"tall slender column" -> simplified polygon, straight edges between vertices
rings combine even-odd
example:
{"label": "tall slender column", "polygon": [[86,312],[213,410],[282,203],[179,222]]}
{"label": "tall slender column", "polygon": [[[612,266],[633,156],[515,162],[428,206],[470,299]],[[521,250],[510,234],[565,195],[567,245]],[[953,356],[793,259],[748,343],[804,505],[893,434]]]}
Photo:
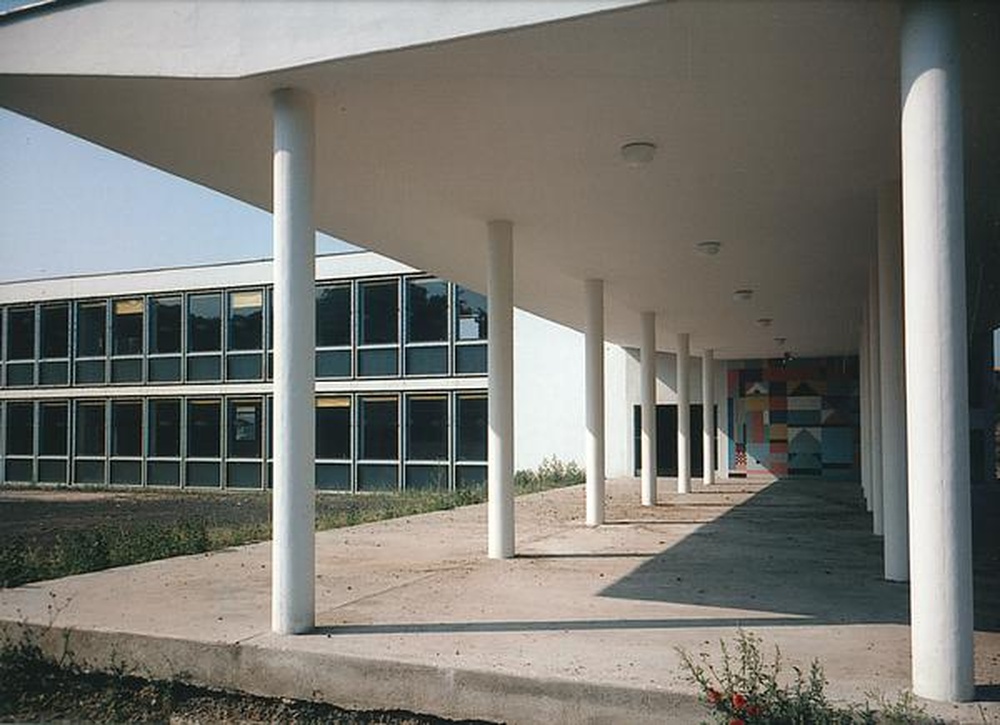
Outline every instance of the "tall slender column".
{"label": "tall slender column", "polygon": [[870,422],[871,435],[870,466],[872,498],[873,532],[878,536],[884,535],[884,504],[882,480],[882,447],[881,398],[880,327],[878,297],[878,281],[877,260],[873,259],[869,276],[869,302],[868,331]]}
{"label": "tall slender column", "polygon": [[871,513],[873,508],[872,501],[871,472],[871,427],[869,377],[868,343],[867,320],[867,303],[863,307],[859,344],[859,397],[860,419],[861,475],[863,490],[867,512]]}
{"label": "tall slender column", "polygon": [[902,235],[899,185],[894,183],[880,190],[878,202],[878,233],[879,281],[882,444],[882,476],[884,539],[884,577],[890,581],[905,581],[909,578],[906,458],[906,425],[905,380],[903,354],[902,289]]}
{"label": "tall slender column", "polygon": [[967,359],[962,126],[957,5],[947,2],[908,2],[903,5],[901,48],[901,104],[905,351],[910,531],[910,575],[912,676],[914,694],[938,700],[968,701],[974,695],[972,567]]}
{"label": "tall slender column", "polygon": [[718,370],[717,378],[718,382],[717,390],[719,403],[718,412],[717,438],[718,448],[717,454],[719,475],[723,478],[728,478],[730,468],[729,447],[731,433],[729,429],[729,402],[728,379],[728,365],[726,361],[717,361],[716,365]]}
{"label": "tall slender column", "polygon": [[656,369],[657,365],[656,346],[655,312],[642,312],[641,317],[642,334],[640,356],[641,434],[641,500],[643,506],[652,506],[657,504],[657,460]]}
{"label": "tall slender column", "polygon": [[273,92],[274,131],[273,182],[274,288],[273,292],[274,322],[273,429],[273,475],[272,628],[279,635],[308,632],[315,625],[315,543],[314,539],[315,493],[314,479],[315,439],[314,369],[315,361],[315,227],[313,215],[314,143],[312,98],[306,93],[295,89],[284,89]]}
{"label": "tall slender column", "polygon": [[490,558],[510,558],[515,554],[514,492],[513,487],[513,239],[512,222],[504,220],[495,220],[488,223],[489,268],[488,295],[489,324],[488,329],[489,380],[488,387],[489,402],[488,471],[488,554]]}
{"label": "tall slender column", "polygon": [[599,279],[590,279],[585,281],[586,327],[585,347],[586,421],[586,523],[592,526],[603,524],[605,512],[605,422],[604,389],[604,282]]}
{"label": "tall slender column", "polygon": [[702,356],[702,374],[703,438],[703,484],[714,484],[714,466],[713,435],[715,427],[714,402],[714,353],[712,349],[705,349]]}
{"label": "tall slender column", "polygon": [[677,428],[678,468],[677,493],[687,493],[691,491],[690,436],[690,411],[689,372],[690,368],[689,333],[679,333],[677,337],[677,371],[676,375],[677,395]]}

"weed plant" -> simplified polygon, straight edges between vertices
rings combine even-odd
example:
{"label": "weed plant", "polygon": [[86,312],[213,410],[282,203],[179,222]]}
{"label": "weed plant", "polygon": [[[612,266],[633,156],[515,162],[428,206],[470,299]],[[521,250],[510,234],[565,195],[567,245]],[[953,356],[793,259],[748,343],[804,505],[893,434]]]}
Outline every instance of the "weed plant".
{"label": "weed plant", "polygon": [[927,716],[910,693],[904,693],[895,703],[870,694],[875,704],[841,706],[830,702],[825,694],[827,681],[818,660],[813,660],[807,673],[796,667],[792,667],[793,675],[790,682],[784,680],[780,651],[776,645],[772,657],[764,655],[760,636],[740,630],[737,636],[734,653],[724,640],[720,640],[720,662],[716,665],[708,653],[701,653],[695,658],[683,649],[678,649],[687,680],[698,687],[701,701],[709,708],[713,722],[725,725],[863,725],[941,722]]}

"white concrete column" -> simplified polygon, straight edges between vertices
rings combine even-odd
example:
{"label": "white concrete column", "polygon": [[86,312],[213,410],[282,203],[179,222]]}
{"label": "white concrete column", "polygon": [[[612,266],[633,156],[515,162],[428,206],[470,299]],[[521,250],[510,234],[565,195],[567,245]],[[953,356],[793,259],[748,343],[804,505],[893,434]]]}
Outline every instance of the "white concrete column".
{"label": "white concrete column", "polygon": [[313,101],[307,93],[293,88],[273,92],[274,131],[273,182],[274,287],[273,292],[274,345],[273,404],[273,499],[272,586],[272,631],[281,634],[304,633],[315,626],[315,551],[314,530],[315,508],[315,380],[315,227],[313,214],[314,146]]}
{"label": "white concrete column", "polygon": [[718,385],[717,389],[719,405],[718,412],[717,442],[718,446],[718,467],[719,477],[728,478],[731,463],[729,459],[729,446],[731,433],[729,429],[729,401],[728,378],[728,364],[724,361],[716,361]]}
{"label": "white concrete column", "polygon": [[488,283],[489,412],[488,461],[488,557],[500,559],[513,557],[515,552],[514,493],[513,484],[513,242],[512,222],[504,220],[495,220],[488,223],[488,254],[489,260]]}
{"label": "white concrete column", "polygon": [[914,694],[938,700],[965,701],[974,696],[972,568],[965,267],[963,161],[957,4],[946,2],[904,2],[901,36],[901,113],[906,403],[910,531],[910,573],[912,674]]}
{"label": "white concrete column", "polygon": [[689,374],[690,366],[689,333],[678,333],[677,338],[677,371],[676,376],[677,394],[677,428],[678,468],[677,493],[687,493],[691,491],[690,438],[690,388]]}
{"label": "white concrete column", "polygon": [[714,483],[714,439],[713,435],[715,428],[714,403],[714,353],[712,349],[705,349],[702,356],[702,395],[703,417],[703,481],[706,485]]}
{"label": "white concrete column", "polygon": [[605,392],[604,373],[604,281],[599,279],[590,279],[585,282],[586,329],[585,339],[586,431],[585,451],[586,459],[586,523],[592,526],[603,524],[605,515],[605,413],[604,396]]}
{"label": "white concrete column", "polygon": [[881,537],[884,533],[884,505],[882,481],[881,402],[880,326],[878,298],[878,281],[877,260],[873,259],[869,272],[868,323],[869,401],[870,419],[870,467],[873,527],[874,534]]}
{"label": "white concrete column", "polygon": [[884,536],[884,577],[890,581],[907,581],[909,577],[906,459],[906,415],[903,349],[902,290],[902,238],[899,183],[893,183],[880,190],[878,201],[878,229],[881,408],[882,428],[882,481]]}
{"label": "white concrete column", "polygon": [[867,512],[872,513],[871,476],[871,433],[868,349],[867,316],[867,303],[863,308],[859,345],[859,397],[860,419],[861,472],[862,486]]}
{"label": "white concrete column", "polygon": [[656,370],[657,366],[655,316],[655,312],[642,312],[641,318],[640,381],[641,413],[641,501],[643,506],[655,506],[657,501],[657,461]]}

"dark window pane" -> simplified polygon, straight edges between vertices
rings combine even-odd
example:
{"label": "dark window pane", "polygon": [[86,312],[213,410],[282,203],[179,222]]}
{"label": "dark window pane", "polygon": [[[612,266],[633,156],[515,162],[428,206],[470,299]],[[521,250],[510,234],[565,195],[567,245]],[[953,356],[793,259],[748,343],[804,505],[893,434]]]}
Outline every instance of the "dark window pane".
{"label": "dark window pane", "polygon": [[350,285],[335,285],[316,288],[316,347],[341,346],[351,345],[350,332]]}
{"label": "dark window pane", "polygon": [[398,466],[394,464],[390,465],[382,464],[364,464],[357,467],[357,487],[360,492],[380,492],[398,490]]}
{"label": "dark window pane", "polygon": [[137,355],[143,352],[143,299],[136,299],[114,300],[113,305],[112,327],[113,355]]}
{"label": "dark window pane", "polygon": [[106,448],[105,441],[105,422],[106,416],[104,403],[87,403],[79,402],[76,406],[76,438],[75,443],[77,456],[104,456]]}
{"label": "dark window pane", "polygon": [[24,402],[16,402],[7,404],[6,419],[6,455],[34,455],[34,404]]}
{"label": "dark window pane", "polygon": [[149,350],[151,354],[165,354],[181,352],[182,297],[164,297],[152,298],[149,303]]}
{"label": "dark window pane", "polygon": [[233,458],[260,458],[262,449],[261,412],[261,401],[230,401],[228,406],[229,412],[228,439],[228,457]]}
{"label": "dark window pane", "polygon": [[165,400],[151,399],[149,403],[149,449],[148,453],[150,457],[180,457],[180,420],[181,414],[180,401],[175,399]]}
{"label": "dark window pane", "polygon": [[398,375],[397,348],[376,348],[372,349],[358,349],[358,377],[385,377]]}
{"label": "dark window pane", "polygon": [[351,399],[347,397],[320,397],[316,403],[316,459],[350,460],[351,455],[350,437],[351,415]]}
{"label": "dark window pane", "polygon": [[7,368],[7,386],[29,386],[34,384],[34,370],[35,366],[34,362],[28,362],[24,363],[8,363]]}
{"label": "dark window pane", "polygon": [[8,310],[8,325],[7,360],[33,360],[35,355],[35,313],[33,308],[23,308]]}
{"label": "dark window pane", "polygon": [[447,283],[438,280],[407,281],[407,342],[442,342],[448,340],[448,322]]}
{"label": "dark window pane", "polygon": [[463,345],[455,347],[455,374],[483,374],[487,372],[487,345]]}
{"label": "dark window pane", "polygon": [[316,488],[320,490],[341,491],[350,491],[351,487],[350,464],[318,463],[315,468]]}
{"label": "dark window pane", "polygon": [[487,466],[456,466],[455,473],[455,487],[457,490],[474,488],[481,488],[486,486],[487,476]]}
{"label": "dark window pane", "polygon": [[207,487],[218,487],[220,484],[220,464],[215,462],[189,462],[186,467],[187,477],[186,482],[188,486]]}
{"label": "dark window pane", "polygon": [[449,487],[449,470],[447,465],[408,465],[405,470],[405,489],[413,490],[447,491]]}
{"label": "dark window pane", "polygon": [[76,353],[78,357],[96,357],[105,355],[106,327],[106,303],[102,302],[81,304],[77,308]]}
{"label": "dark window pane", "polygon": [[321,350],[316,352],[316,376],[323,378],[331,378],[350,377],[351,373],[351,354],[350,350]]}
{"label": "dark window pane", "polygon": [[376,398],[361,398],[359,402],[360,410],[359,414],[360,436],[359,458],[373,460],[394,460],[398,458],[397,424],[398,420],[398,400],[394,397],[380,397]]}
{"label": "dark window pane", "polygon": [[398,321],[397,280],[390,281],[368,282],[359,284],[359,336],[358,345],[394,343],[398,341],[397,334]]}
{"label": "dark window pane", "polygon": [[407,396],[407,405],[406,433],[407,439],[407,460],[448,460],[448,403],[447,394],[428,396]]}
{"label": "dark window pane", "polygon": [[8,459],[6,463],[5,477],[8,482],[30,482],[33,478],[33,460],[16,460]]}
{"label": "dark window pane", "polygon": [[38,481],[42,483],[65,483],[67,476],[67,462],[64,460],[38,460]]}
{"label": "dark window pane", "polygon": [[142,378],[142,359],[113,359],[111,365],[111,381],[116,383],[133,382],[141,382]]}
{"label": "dark window pane", "polygon": [[188,303],[188,352],[217,351],[221,349],[221,294],[206,294],[204,295],[190,295]]}
{"label": "dark window pane", "polygon": [[46,456],[67,456],[68,442],[67,432],[68,428],[68,405],[64,403],[47,403],[40,406],[39,455]]}
{"label": "dark window pane", "polygon": [[448,374],[448,347],[444,346],[408,347],[405,354],[406,375],[437,375]]}
{"label": "dark window pane", "polygon": [[483,394],[457,395],[456,400],[456,461],[485,461],[487,457],[487,397],[484,393]]}
{"label": "dark window pane", "polygon": [[187,379],[190,381],[202,381],[219,380],[221,377],[221,355],[201,355],[187,358]]}
{"label": "dark window pane", "polygon": [[189,401],[188,406],[187,435],[188,457],[194,457],[218,458],[220,454],[221,403],[217,400]]}
{"label": "dark window pane", "polygon": [[[137,401],[117,401],[112,403],[111,436],[112,456],[139,457],[142,453],[142,404]],[[137,478],[133,483],[140,483]]]}
{"label": "dark window pane", "polygon": [[165,358],[152,358],[148,360],[147,378],[149,382],[175,382],[180,380],[181,374],[181,357],[167,357]]}
{"label": "dark window pane", "polygon": [[68,376],[69,366],[68,362],[61,361],[59,362],[43,362],[39,364],[39,383],[42,385],[62,385],[68,383]]}
{"label": "dark window pane", "polygon": [[94,460],[80,460],[75,462],[74,471],[74,482],[82,484],[100,484],[104,483],[104,477],[105,465],[104,461]]}
{"label": "dark window pane", "polygon": [[77,384],[88,383],[103,383],[105,379],[105,362],[102,360],[85,360],[76,362],[76,373],[75,380]]}
{"label": "dark window pane", "polygon": [[149,461],[147,464],[147,484],[152,485],[162,485],[177,486],[180,482],[180,463],[172,461]]}
{"label": "dark window pane", "polygon": [[486,297],[473,291],[460,287],[456,287],[456,340],[487,340],[487,326],[488,318]]}
{"label": "dark window pane", "polygon": [[227,356],[227,380],[259,380],[262,375],[263,360],[261,354],[231,354]]}
{"label": "dark window pane", "polygon": [[261,487],[261,464],[248,462],[236,462],[227,464],[227,487],[232,488],[255,489]]}
{"label": "dark window pane", "polygon": [[113,484],[130,485],[141,485],[141,461],[112,461],[111,466],[110,481]]}
{"label": "dark window pane", "polygon": [[230,292],[229,300],[228,350],[262,350],[263,332],[263,294],[261,290],[250,291]]}
{"label": "dark window pane", "polygon": [[69,304],[63,304],[59,305],[42,307],[40,313],[40,332],[41,358],[68,358],[69,324]]}

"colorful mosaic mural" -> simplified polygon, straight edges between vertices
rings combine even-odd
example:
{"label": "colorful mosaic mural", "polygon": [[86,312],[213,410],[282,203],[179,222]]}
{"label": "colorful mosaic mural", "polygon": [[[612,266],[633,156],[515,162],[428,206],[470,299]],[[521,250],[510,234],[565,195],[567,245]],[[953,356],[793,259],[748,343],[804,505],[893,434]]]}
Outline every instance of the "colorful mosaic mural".
{"label": "colorful mosaic mural", "polygon": [[738,369],[731,363],[728,375],[729,407],[731,474],[766,474],[841,479],[857,478],[859,474],[859,421],[858,366],[856,357],[747,361]]}

